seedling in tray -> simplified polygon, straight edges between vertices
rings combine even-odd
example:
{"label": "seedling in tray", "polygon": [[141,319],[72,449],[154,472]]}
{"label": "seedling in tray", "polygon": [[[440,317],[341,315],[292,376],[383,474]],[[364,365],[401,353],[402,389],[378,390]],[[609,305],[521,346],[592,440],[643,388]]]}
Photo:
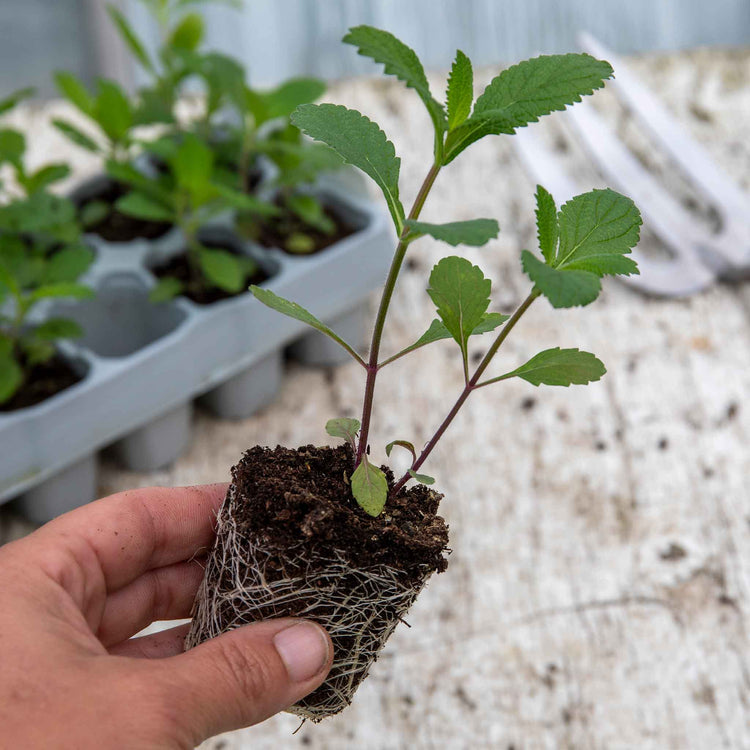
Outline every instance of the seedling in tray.
{"label": "seedling in tray", "polygon": [[[31,172],[26,165],[26,142],[22,133],[4,126],[0,131],[0,166],[9,165],[18,194],[14,197],[4,188],[0,210],[0,411],[8,411],[32,405],[72,384],[79,376],[58,355],[56,345],[57,340],[78,337],[82,332],[76,323],[67,319],[42,315],[32,317],[41,302],[55,298],[79,298],[91,296],[91,290],[77,282],[93,261],[93,252],[83,244],[74,206],[69,200],[49,193],[48,186],[68,176],[69,170],[65,164],[49,164]],[[27,89],[15,93],[0,103],[0,114],[4,114],[33,92]]]}
{"label": "seedling in tray", "polygon": [[[294,615],[314,618],[328,629],[334,644],[334,667],[324,684],[290,710],[314,721],[342,710],[349,702],[385,642],[432,573],[446,569],[447,526],[436,513],[441,496],[426,486],[434,481],[422,473],[423,465],[470,395],[514,377],[538,386],[584,384],[601,379],[606,369],[594,355],[575,348],[544,349],[522,365],[488,370],[528,309],[542,296],[555,308],[588,305],[599,295],[602,276],[639,272],[629,254],[638,241],[641,217],[631,200],[608,189],[577,196],[558,209],[549,193],[539,186],[536,213],[540,254],[524,251],[520,260],[532,283],[527,297],[510,316],[489,311],[492,285],[480,268],[459,256],[443,257],[431,271],[427,293],[436,307],[436,319],[412,345],[392,354],[381,354],[381,345],[394,288],[411,245],[426,235],[450,245],[483,246],[498,234],[498,222],[488,218],[440,224],[419,221],[422,210],[441,170],[486,135],[508,134],[597,90],[613,74],[609,64],[584,54],[541,56],[500,72],[474,102],[472,65],[466,55],[458,51],[450,75],[445,106],[434,98],[416,54],[388,32],[362,26],[352,29],[344,39],[413,89],[424,103],[433,126],[435,156],[408,215],[399,193],[400,158],[380,127],[359,112],[330,104],[300,106],[290,119],[300,130],[338,152],[342,159],[367,173],[382,190],[399,239],[377,312],[368,356],[363,356],[308,311],[266,289],[252,288],[257,299],[275,310],[305,322],[339,343],[363,370],[364,394],[361,420],[338,418],[327,423],[328,434],[345,441],[341,448],[250,449],[233,470],[233,481],[218,520],[218,535],[195,606],[189,646],[226,629],[269,616]],[[435,417],[436,430],[421,449],[399,435],[384,448],[387,455],[397,446],[411,454],[411,468],[399,478],[371,459],[369,440],[378,373],[410,354],[443,339],[454,342],[464,385],[445,417]],[[474,368],[469,354],[470,340],[477,335],[493,336],[486,353]]]}
{"label": "seedling in tray", "polygon": [[148,150],[160,158],[167,167],[164,172],[152,177],[143,174],[131,166],[112,162],[108,166],[109,173],[117,179],[132,186],[132,190],[117,202],[117,209],[124,214],[137,218],[174,224],[181,229],[185,239],[185,254],[171,261],[173,265],[155,269],[160,277],[158,285],[152,290],[151,299],[155,302],[165,301],[179,294],[187,294],[198,302],[210,301],[217,289],[224,296],[231,296],[245,290],[249,281],[259,276],[260,268],[252,258],[231,252],[228,248],[207,247],[201,240],[199,232],[204,225],[219,214],[235,209],[249,210],[262,215],[274,213],[274,207],[215,181],[213,151],[195,134],[186,134],[179,144],[169,137],[146,145]]}

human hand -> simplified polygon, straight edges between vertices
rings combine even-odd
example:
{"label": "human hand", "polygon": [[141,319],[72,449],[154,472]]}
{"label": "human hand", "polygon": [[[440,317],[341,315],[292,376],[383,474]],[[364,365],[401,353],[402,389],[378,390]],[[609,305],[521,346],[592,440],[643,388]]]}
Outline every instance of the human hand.
{"label": "human hand", "polygon": [[321,684],[330,668],[333,653],[329,637],[317,625],[297,620],[272,620],[243,627],[181,653],[188,625],[136,639],[130,637],[154,621],[187,618],[202,575],[201,557],[212,542],[214,518],[226,491],[226,484],[177,489],[155,488],[119,493],[64,515],[25,538],[0,549],[0,748],[191,748],[213,734],[255,724],[296,702]]}

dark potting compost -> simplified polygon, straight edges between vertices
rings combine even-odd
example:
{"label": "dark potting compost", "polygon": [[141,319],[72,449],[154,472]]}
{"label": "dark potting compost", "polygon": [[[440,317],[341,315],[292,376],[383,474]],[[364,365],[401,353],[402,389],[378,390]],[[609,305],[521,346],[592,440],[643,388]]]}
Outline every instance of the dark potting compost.
{"label": "dark potting compost", "polygon": [[[232,471],[233,480],[218,518],[217,539],[208,560],[205,578],[196,601],[187,647],[247,623],[274,617],[304,617],[318,622],[328,630],[334,645],[334,664],[326,683],[289,710],[303,717],[318,721],[345,708],[396,625],[400,622],[431,574],[447,568],[448,527],[436,511],[442,496],[421,484],[390,498],[383,513],[374,518],[363,512],[351,495],[349,480],[354,462],[350,446],[320,448],[309,445],[298,449],[256,447],[248,450]],[[390,483],[394,476],[386,469]]]}
{"label": "dark potting compost", "polygon": [[17,392],[8,400],[0,404],[0,412],[10,412],[33,406],[59,393],[82,380],[83,376],[77,372],[66,360],[58,355],[45,362],[33,365],[28,371],[28,376]]}

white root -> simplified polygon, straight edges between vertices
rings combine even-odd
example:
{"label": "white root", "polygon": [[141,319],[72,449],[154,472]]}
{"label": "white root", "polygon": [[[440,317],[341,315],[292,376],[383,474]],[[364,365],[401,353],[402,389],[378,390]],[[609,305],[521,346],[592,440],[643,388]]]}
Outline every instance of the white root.
{"label": "white root", "polygon": [[[302,558],[303,548],[285,550],[283,559],[263,549],[239,530],[234,519],[235,488],[233,484],[217,518],[217,538],[193,607],[193,622],[185,643],[186,650],[207,639],[249,623],[272,617],[294,616],[312,619],[328,630],[334,645],[334,662],[326,682],[312,694],[287,710],[313,722],[338,713],[350,704],[353,696],[396,626],[411,606],[432,572],[426,565],[422,582],[417,586],[401,571],[385,565],[375,565],[365,568],[353,567],[338,551],[312,560]],[[295,571],[305,570],[305,573],[279,578],[278,568],[284,561]],[[265,575],[272,560],[273,575]]]}

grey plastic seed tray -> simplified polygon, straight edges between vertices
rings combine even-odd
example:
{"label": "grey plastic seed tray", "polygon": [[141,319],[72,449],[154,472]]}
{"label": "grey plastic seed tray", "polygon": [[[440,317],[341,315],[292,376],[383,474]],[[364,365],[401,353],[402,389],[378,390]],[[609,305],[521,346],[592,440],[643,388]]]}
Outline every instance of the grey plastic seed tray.
{"label": "grey plastic seed tray", "polygon": [[[34,407],[0,415],[0,503],[16,498],[22,512],[39,523],[96,498],[96,453],[106,446],[128,468],[147,471],[167,465],[177,458],[189,443],[192,403],[195,398],[221,418],[244,418],[271,402],[280,387],[285,347],[301,361],[316,365],[333,365],[348,360],[348,355],[325,336],[260,304],[250,293],[208,305],[198,305],[185,298],[155,305],[147,297],[156,280],[148,268],[182,251],[184,245],[179,232],[173,230],[157,240],[113,244],[91,237],[98,255],[85,280],[97,290],[95,299],[54,304],[54,313],[74,318],[84,327],[85,337],[75,342],[63,342],[59,350],[84,376],[80,382]],[[276,249],[269,250],[238,240],[227,225],[206,227],[206,240],[223,239],[236,250],[254,258],[270,277],[262,285],[308,309],[355,346],[361,344],[367,295],[383,282],[392,252],[392,232],[384,216],[365,199],[333,186],[320,190],[323,200],[358,231],[327,249],[310,257],[294,257]]]}

